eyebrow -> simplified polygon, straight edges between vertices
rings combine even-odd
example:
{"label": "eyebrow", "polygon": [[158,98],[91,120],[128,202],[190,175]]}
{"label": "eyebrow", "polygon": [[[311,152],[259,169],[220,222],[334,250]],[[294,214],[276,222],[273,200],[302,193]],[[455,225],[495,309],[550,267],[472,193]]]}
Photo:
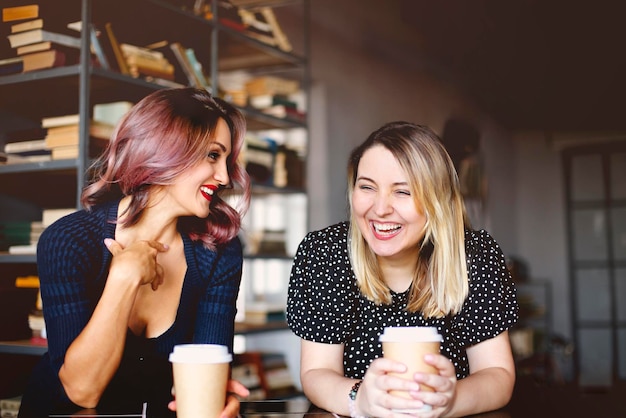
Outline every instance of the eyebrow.
{"label": "eyebrow", "polygon": [[227,150],[226,146],[220,142],[216,141],[213,141],[212,144],[214,144],[218,146],[222,149],[223,152],[226,152]]}
{"label": "eyebrow", "polygon": [[[367,181],[368,181],[372,183],[376,183],[374,180],[368,177],[364,176],[360,176],[355,180],[360,181],[360,180]],[[408,186],[408,182],[404,182],[404,181],[402,182],[396,182],[392,184],[395,186]]]}

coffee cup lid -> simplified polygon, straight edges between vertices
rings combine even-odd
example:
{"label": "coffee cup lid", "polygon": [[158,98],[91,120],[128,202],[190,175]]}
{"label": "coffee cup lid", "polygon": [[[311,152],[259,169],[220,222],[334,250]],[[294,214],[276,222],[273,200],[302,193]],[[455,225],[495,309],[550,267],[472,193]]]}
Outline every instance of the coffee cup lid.
{"label": "coffee cup lid", "polygon": [[175,363],[227,363],[232,361],[232,355],[228,352],[228,348],[224,345],[206,344],[183,344],[175,346],[173,351],[169,356],[169,361]]}
{"label": "coffee cup lid", "polygon": [[398,327],[386,327],[379,338],[379,341],[384,342],[396,342],[394,341],[407,342],[419,341],[428,342],[440,342],[444,339],[438,332],[436,327],[404,327],[400,326]]}

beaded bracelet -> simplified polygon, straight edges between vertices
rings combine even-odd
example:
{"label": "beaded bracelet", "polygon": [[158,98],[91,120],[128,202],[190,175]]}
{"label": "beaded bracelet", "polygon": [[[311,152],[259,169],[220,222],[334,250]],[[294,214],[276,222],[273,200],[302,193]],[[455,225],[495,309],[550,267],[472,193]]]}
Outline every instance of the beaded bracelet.
{"label": "beaded bracelet", "polygon": [[357,381],[350,390],[349,395],[348,403],[350,416],[352,418],[368,418],[364,416],[357,413],[355,401],[356,399],[357,393],[361,384],[362,384],[362,381]]}

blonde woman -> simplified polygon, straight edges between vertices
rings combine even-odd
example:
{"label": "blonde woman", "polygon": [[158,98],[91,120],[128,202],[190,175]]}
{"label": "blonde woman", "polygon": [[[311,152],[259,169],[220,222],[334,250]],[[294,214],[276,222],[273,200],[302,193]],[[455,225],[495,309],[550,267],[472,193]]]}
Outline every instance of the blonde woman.
{"label": "blonde woman", "polygon": [[[414,415],[423,417],[464,416],[500,408],[508,403],[514,386],[515,372],[507,331],[517,320],[518,308],[513,285],[501,249],[487,231],[474,231],[468,225],[455,169],[439,138],[429,128],[405,122],[392,122],[375,131],[351,154],[348,170],[350,220],[308,234],[301,243],[295,257],[290,280],[287,317],[290,328],[301,340],[301,381],[306,395],[317,406],[338,414],[355,417],[374,416],[380,417],[405,416],[396,410],[422,410]],[[378,338],[386,326],[433,326],[443,337],[440,355],[426,356],[425,361],[438,368],[439,374],[415,374],[412,381],[390,376],[389,372],[403,372],[406,365],[383,358]],[[391,395],[389,390],[408,390],[410,399]],[[435,392],[419,391],[422,384],[433,387]]]}

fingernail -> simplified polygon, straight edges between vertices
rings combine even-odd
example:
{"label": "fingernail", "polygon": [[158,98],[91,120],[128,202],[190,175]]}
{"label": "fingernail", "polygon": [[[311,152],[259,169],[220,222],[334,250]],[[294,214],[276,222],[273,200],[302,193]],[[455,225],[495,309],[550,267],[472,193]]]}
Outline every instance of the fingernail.
{"label": "fingernail", "polygon": [[109,238],[105,238],[104,240],[104,244],[108,247],[113,241],[113,239]]}

